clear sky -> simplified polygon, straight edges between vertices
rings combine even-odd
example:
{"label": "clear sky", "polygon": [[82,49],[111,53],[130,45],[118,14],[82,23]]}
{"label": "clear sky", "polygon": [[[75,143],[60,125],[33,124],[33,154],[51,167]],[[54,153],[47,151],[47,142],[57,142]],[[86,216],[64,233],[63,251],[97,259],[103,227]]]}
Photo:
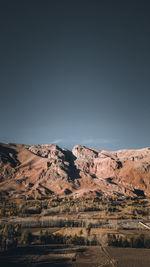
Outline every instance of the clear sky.
{"label": "clear sky", "polygon": [[0,141],[30,144],[54,143],[71,149],[75,144],[104,149],[138,148],[150,146],[150,1],[142,0],[67,0],[0,0]]}

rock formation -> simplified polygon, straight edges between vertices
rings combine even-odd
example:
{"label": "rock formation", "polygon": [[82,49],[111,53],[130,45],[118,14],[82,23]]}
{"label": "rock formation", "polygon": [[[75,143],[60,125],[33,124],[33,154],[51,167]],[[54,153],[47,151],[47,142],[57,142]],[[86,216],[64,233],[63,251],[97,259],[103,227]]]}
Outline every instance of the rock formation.
{"label": "rock formation", "polygon": [[130,150],[108,151],[93,149],[78,145],[74,147],[72,151],[51,144],[47,145],[35,145],[33,146],[17,144],[6,144],[0,143],[0,196],[3,198],[28,198],[28,199],[49,197],[52,195],[56,195],[63,196],[70,195],[74,197],[78,197],[83,196],[88,197],[104,195],[109,196],[115,195],[118,196],[134,196],[139,195],[146,196],[150,196],[150,148],[135,150]]}

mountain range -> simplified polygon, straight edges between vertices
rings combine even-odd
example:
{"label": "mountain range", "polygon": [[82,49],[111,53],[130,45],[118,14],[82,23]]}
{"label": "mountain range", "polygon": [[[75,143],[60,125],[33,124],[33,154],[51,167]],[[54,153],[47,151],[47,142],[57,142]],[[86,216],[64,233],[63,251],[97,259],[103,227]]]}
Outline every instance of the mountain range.
{"label": "mountain range", "polygon": [[150,197],[150,148],[146,148],[135,150],[126,150],[110,151],[100,150],[79,145],[76,145],[71,151],[53,144],[35,145],[28,145],[9,143],[0,143],[0,197],[5,199],[9,198],[14,199],[39,199],[48,198],[52,196],[60,196],[85,197],[106,196],[128,197],[141,196]]}

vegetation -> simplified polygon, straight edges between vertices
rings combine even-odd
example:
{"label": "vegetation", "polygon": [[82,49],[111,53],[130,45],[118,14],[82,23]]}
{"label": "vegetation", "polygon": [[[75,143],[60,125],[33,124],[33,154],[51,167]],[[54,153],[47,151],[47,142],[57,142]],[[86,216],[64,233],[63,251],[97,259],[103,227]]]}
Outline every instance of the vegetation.
{"label": "vegetation", "polygon": [[[108,243],[108,246],[142,248],[150,248],[150,236],[142,233],[141,235],[125,235],[119,233],[119,229],[127,230],[134,229],[134,220],[141,220],[149,218],[150,214],[150,200],[142,198],[125,199],[113,197],[109,198],[99,197],[86,199],[82,198],[78,199],[74,199],[70,197],[61,198],[53,197],[52,198],[43,200],[18,200],[8,201],[2,200],[0,203],[0,216],[1,220],[0,233],[0,245],[1,251],[8,250],[13,247],[22,246],[27,246],[37,244],[48,244],[99,245],[104,246]],[[48,230],[56,227],[60,229],[66,229],[64,232],[56,232]],[[123,226],[121,223],[127,222],[133,220],[133,228],[131,225]],[[79,232],[67,232],[67,229],[76,229],[74,228],[79,228]],[[33,228],[38,228],[38,232],[34,233]],[[105,229],[105,231],[100,231],[100,229]],[[139,229],[137,225],[135,229]],[[110,228],[113,233],[110,233]],[[93,229],[98,229],[94,231]]]}
{"label": "vegetation", "polygon": [[132,198],[125,199],[121,199],[114,197],[109,198],[99,197],[88,199],[84,199],[82,198],[78,199],[74,199],[67,197],[63,198],[53,197],[54,198],[43,200],[22,200],[6,201],[4,200],[0,201],[0,217],[18,216],[23,217],[27,217],[30,215],[38,215],[47,216],[60,214],[72,214],[82,212],[94,212],[96,211],[101,213],[105,212],[105,216],[109,217],[116,216],[116,214],[118,218],[141,218],[150,215],[150,209],[149,200],[142,198],[138,198],[130,199]]}
{"label": "vegetation", "polygon": [[17,224],[14,225],[10,224],[4,224],[1,226],[0,237],[0,244],[1,250],[7,250],[12,247],[17,247],[19,236],[20,238],[21,232],[21,226]]}
{"label": "vegetation", "polygon": [[112,235],[108,235],[108,245],[110,246],[123,247],[140,248],[150,248],[150,238],[144,238],[146,237],[142,234],[136,237],[130,237],[132,238],[123,237],[118,235],[114,235],[114,234]]}

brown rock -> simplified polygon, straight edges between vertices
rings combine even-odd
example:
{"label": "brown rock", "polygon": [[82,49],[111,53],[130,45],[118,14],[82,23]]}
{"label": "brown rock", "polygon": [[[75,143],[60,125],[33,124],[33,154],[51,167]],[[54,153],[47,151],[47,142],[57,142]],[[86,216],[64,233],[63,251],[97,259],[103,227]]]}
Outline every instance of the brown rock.
{"label": "brown rock", "polygon": [[134,150],[107,151],[88,148],[78,145],[73,148],[72,152],[66,149],[62,149],[55,145],[38,145],[32,146],[16,144],[6,144],[0,143],[0,196],[4,198],[39,198],[48,197],[54,194],[64,196],[67,194],[77,197],[82,196],[106,195],[110,196],[114,195],[125,196],[133,196],[140,195],[150,196],[150,148]]}

